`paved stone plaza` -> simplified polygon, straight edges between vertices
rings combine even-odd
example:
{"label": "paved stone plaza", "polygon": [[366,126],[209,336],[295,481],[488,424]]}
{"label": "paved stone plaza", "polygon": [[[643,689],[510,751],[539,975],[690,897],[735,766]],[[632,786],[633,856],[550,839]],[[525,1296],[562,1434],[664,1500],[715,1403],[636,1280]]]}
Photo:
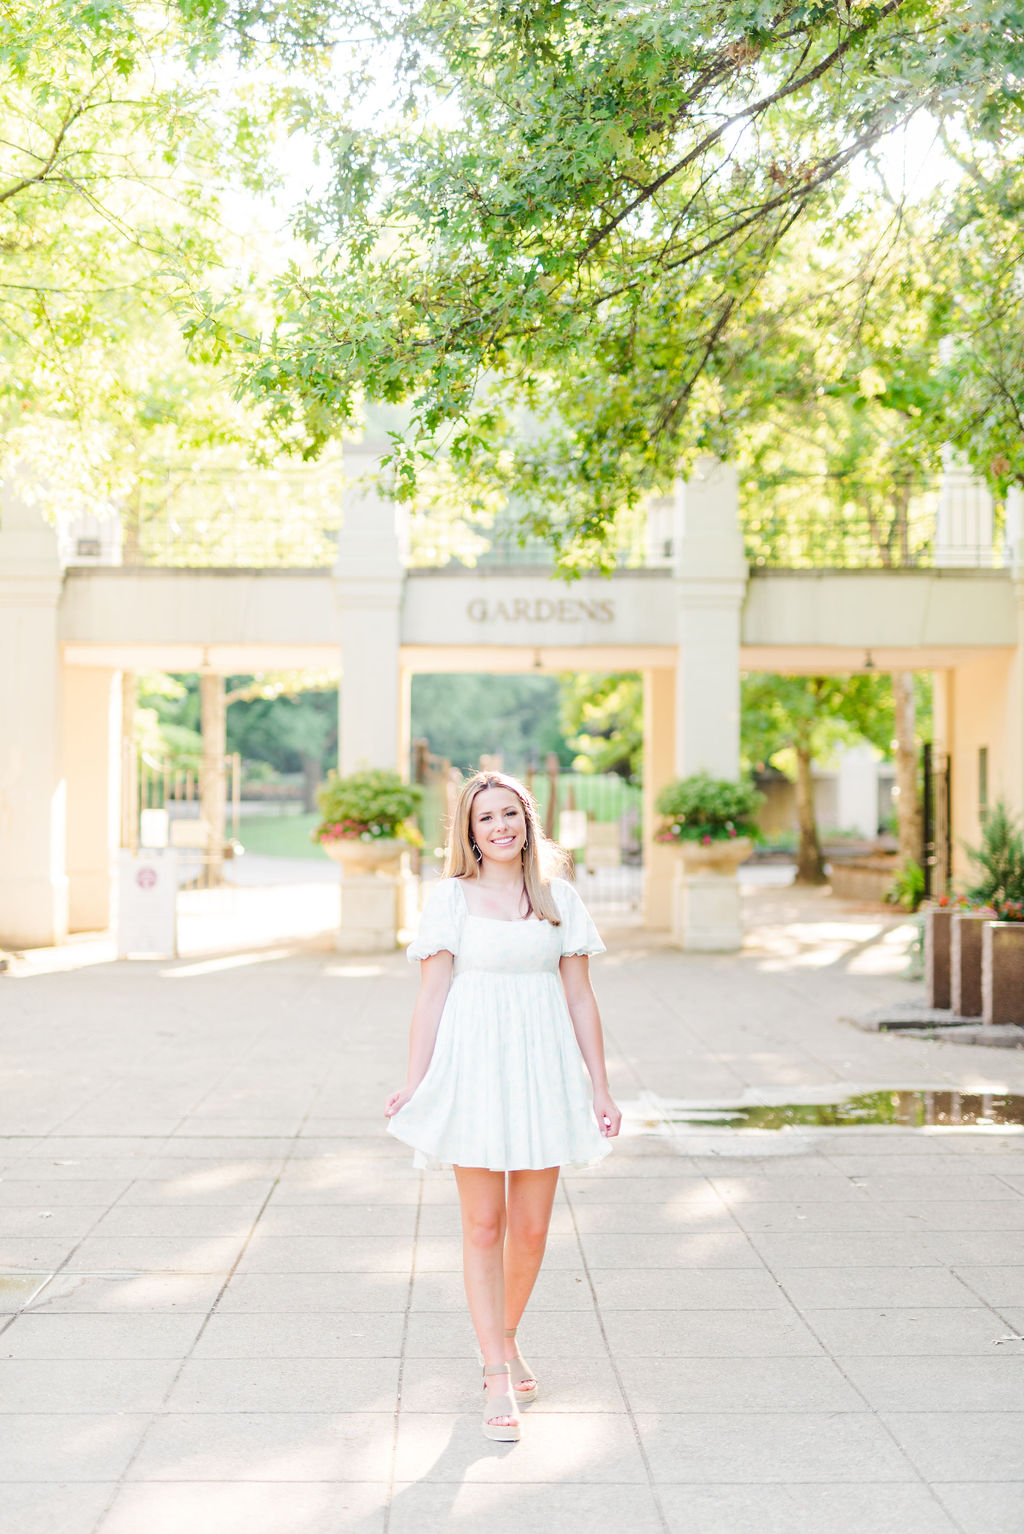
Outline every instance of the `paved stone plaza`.
{"label": "paved stone plaza", "polygon": [[479,1433],[479,1370],[461,1298],[457,1207],[449,1177],[413,1175],[406,1150],[383,1134],[382,1097],[401,1080],[415,975],[402,956],[354,961],[311,943],[165,963],[112,964],[91,944],[16,962],[0,985],[5,1130],[1,1197],[0,1534],[522,1534],[583,1534],[602,1527],[634,1534],[848,1534],[1013,1534],[1024,1529],[1024,1132],[1012,1128],[740,1130],[673,1123],[673,1103],[806,1100],[885,1087],[1024,1090],[1024,1053],[866,1034],[841,1019],[917,993],[901,978],[908,930],[894,918],[785,890],[752,892],[750,943],[741,958],[685,956],[624,929],[594,966],[606,1020],[613,1087],[628,1115],[626,1133],[603,1170],[563,1180],[547,1262],[521,1341],[543,1384],[519,1446],[488,1444]]}

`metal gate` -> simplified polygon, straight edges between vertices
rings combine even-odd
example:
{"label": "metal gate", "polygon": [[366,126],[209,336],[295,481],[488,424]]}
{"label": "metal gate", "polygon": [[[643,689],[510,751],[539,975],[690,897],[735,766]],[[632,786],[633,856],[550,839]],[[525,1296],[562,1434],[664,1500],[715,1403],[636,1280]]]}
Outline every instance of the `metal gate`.
{"label": "metal gate", "polygon": [[952,877],[952,822],[951,761],[948,753],[936,752],[931,744],[926,742],[922,747],[923,791],[924,890],[926,898],[948,893]]}
{"label": "metal gate", "polygon": [[181,768],[144,750],[136,750],[130,742],[125,742],[122,785],[121,846],[127,848],[171,846],[177,850],[181,886],[196,889],[215,888],[223,882],[223,864],[242,850],[239,841],[240,788],[240,757],[237,752],[222,759],[225,779],[222,801],[228,808],[231,830],[228,836],[226,824],[216,842],[202,813],[199,772]]}

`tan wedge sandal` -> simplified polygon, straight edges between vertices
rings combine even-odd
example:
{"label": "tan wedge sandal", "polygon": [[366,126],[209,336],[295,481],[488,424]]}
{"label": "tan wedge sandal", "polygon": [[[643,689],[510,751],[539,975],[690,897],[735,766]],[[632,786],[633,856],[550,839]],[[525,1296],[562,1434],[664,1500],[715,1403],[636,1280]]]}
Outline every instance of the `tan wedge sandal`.
{"label": "tan wedge sandal", "polygon": [[[517,1385],[513,1386],[515,1398],[521,1404],[528,1404],[537,1398],[539,1391],[539,1385],[534,1375],[520,1353],[517,1344],[514,1362],[519,1379],[533,1379],[533,1384],[525,1389],[520,1389]],[[504,1334],[506,1338],[516,1338],[516,1328],[506,1329]]]}
{"label": "tan wedge sandal", "polygon": [[[485,1400],[482,1424],[483,1435],[488,1439],[499,1442],[518,1442],[521,1438],[521,1424],[518,1416],[516,1400],[511,1387],[510,1364],[483,1365]],[[486,1376],[504,1374],[508,1380],[508,1389],[501,1393],[489,1393],[486,1388]],[[510,1418],[510,1423],[500,1423],[499,1418]]]}

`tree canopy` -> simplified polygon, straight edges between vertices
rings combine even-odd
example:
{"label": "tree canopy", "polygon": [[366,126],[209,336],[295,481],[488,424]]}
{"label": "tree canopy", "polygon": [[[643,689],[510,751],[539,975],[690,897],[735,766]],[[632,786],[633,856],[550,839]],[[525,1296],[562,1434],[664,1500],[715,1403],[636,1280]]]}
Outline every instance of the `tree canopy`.
{"label": "tree canopy", "polygon": [[[884,176],[870,189],[850,177],[893,131],[924,116],[979,158],[1007,164],[1021,129],[1024,9],[1016,0],[775,0],[712,0],[698,9],[658,0],[632,7],[610,0],[533,0],[517,6],[449,0],[393,0],[374,10],[342,3],[321,6],[321,20],[360,25],[376,58],[394,63],[395,98],[385,99],[379,67],[370,89],[378,121],[366,125],[367,96],[330,127],[314,124],[331,173],[301,219],[311,250],[279,277],[276,321],[245,363],[248,388],[280,429],[312,451],[357,414],[362,397],[406,403],[411,421],[395,442],[400,486],[411,494],[419,461],[442,449],[468,480],[485,474],[525,500],[527,524],[559,545],[600,546],[618,510],[647,486],[670,479],[700,450],[722,451],[744,426],[739,410],[725,410],[740,349],[773,324],[769,277],[813,222],[816,243],[834,252],[827,286],[835,289],[843,241],[861,228],[865,199],[885,202]],[[954,253],[966,211],[943,193],[929,232]],[[950,324],[981,324],[967,303],[946,317]],[[208,311],[196,330],[223,337],[217,312]],[[792,297],[805,300],[814,271],[805,270]],[[857,323],[857,310],[836,309],[842,327]],[[347,76],[355,99],[362,76],[356,67]],[[1013,170],[1003,203],[1015,206]]]}

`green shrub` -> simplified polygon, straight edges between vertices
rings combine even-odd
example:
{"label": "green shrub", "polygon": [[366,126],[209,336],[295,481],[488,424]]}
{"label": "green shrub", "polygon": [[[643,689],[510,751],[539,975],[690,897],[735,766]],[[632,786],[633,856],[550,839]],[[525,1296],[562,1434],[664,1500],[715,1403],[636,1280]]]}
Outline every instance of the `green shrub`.
{"label": "green shrub", "polygon": [[901,907],[908,912],[915,912],[920,905],[925,893],[925,878],[923,868],[911,858],[897,873],[891,886],[884,897],[887,902]]}
{"label": "green shrub", "polygon": [[423,796],[422,787],[404,781],[397,772],[385,769],[368,769],[340,777],[333,771],[318,791],[318,803],[323,819],[313,833],[314,841],[398,839],[419,845],[422,839],[418,830],[406,822],[420,807]]}
{"label": "green shrub", "polygon": [[704,772],[667,784],[656,798],[656,808],[665,820],[655,838],[660,842],[675,842],[686,840],[710,841],[758,835],[754,817],[764,797],[751,781],[715,779]]}
{"label": "green shrub", "polygon": [[988,905],[1004,901],[1024,901],[1024,843],[1019,825],[1001,800],[989,810],[983,826],[981,848],[967,848],[968,855],[980,871],[978,882],[968,890],[968,899],[974,903]]}

